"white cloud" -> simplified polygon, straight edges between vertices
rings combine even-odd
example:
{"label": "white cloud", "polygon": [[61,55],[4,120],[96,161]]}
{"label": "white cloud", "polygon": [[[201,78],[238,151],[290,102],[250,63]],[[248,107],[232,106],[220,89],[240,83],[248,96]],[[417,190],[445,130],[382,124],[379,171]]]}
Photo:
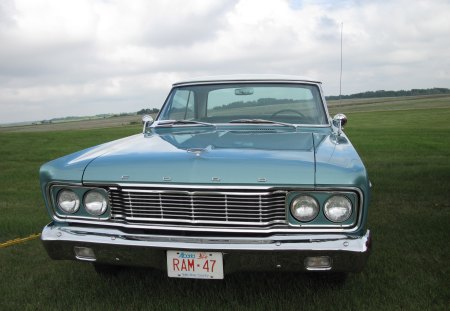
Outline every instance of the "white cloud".
{"label": "white cloud", "polygon": [[450,78],[449,53],[450,22],[447,16],[450,6],[449,1],[357,1],[246,0],[222,1],[195,0],[187,2],[182,0],[163,1],[87,0],[70,1],[56,0],[2,0],[0,7],[0,123],[27,120],[46,119],[58,116],[130,111],[160,106],[172,82],[190,76],[235,73],[280,73],[306,75],[321,79],[328,94],[338,93],[340,34],[340,23],[344,21],[344,59],[343,92],[347,94],[360,91],[382,89],[404,89],[439,86],[449,87]]}

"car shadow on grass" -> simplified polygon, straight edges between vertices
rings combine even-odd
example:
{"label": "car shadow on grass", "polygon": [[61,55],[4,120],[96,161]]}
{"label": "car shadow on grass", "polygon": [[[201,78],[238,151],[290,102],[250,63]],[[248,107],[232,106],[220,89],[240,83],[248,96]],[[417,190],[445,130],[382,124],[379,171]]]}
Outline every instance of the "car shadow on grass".
{"label": "car shadow on grass", "polygon": [[343,287],[348,279],[348,275],[343,273],[315,272],[302,272],[270,271],[259,271],[237,272],[226,274],[223,280],[176,278],[169,278],[166,272],[150,268],[136,267],[117,267],[116,271],[108,271],[99,275],[100,278],[120,280],[127,280],[134,279],[134,281],[144,284],[148,281],[154,284],[158,283],[162,285],[198,287],[210,288],[214,287],[223,289],[229,287],[242,286],[246,284],[253,287],[262,287],[267,290],[272,287],[280,289],[285,286],[292,286],[292,284],[310,289],[337,288]]}

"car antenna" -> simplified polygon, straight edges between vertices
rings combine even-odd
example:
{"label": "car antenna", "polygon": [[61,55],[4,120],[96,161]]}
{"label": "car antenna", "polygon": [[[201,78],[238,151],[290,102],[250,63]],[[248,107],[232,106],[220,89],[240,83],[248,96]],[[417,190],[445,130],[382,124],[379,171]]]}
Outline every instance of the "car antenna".
{"label": "car antenna", "polygon": [[342,42],[343,36],[343,22],[341,22],[340,41],[340,73],[339,90],[339,104],[341,104],[342,88],[342,74],[343,54],[343,50],[342,46],[343,46]]}

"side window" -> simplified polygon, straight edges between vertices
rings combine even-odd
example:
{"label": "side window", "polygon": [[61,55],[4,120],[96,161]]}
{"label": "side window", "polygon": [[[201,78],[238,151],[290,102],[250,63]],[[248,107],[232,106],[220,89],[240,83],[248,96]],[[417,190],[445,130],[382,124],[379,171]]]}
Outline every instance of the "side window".
{"label": "side window", "polygon": [[195,101],[193,92],[189,90],[177,90],[173,96],[171,100],[171,105],[170,112],[167,119],[176,120],[190,119],[194,118],[195,113],[194,109],[194,105]]}

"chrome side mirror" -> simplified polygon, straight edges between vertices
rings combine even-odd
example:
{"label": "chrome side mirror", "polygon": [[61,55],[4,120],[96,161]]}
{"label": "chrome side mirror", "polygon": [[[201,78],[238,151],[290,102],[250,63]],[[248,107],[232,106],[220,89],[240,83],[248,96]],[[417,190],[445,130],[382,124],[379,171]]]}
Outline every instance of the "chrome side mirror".
{"label": "chrome side mirror", "polygon": [[143,129],[143,133],[147,133],[146,132],[147,127],[151,125],[154,121],[152,117],[149,115],[144,115],[142,118]]}
{"label": "chrome side mirror", "polygon": [[333,118],[333,125],[338,129],[337,134],[340,135],[341,135],[345,125],[346,125],[347,121],[347,117],[343,114],[336,114]]}

